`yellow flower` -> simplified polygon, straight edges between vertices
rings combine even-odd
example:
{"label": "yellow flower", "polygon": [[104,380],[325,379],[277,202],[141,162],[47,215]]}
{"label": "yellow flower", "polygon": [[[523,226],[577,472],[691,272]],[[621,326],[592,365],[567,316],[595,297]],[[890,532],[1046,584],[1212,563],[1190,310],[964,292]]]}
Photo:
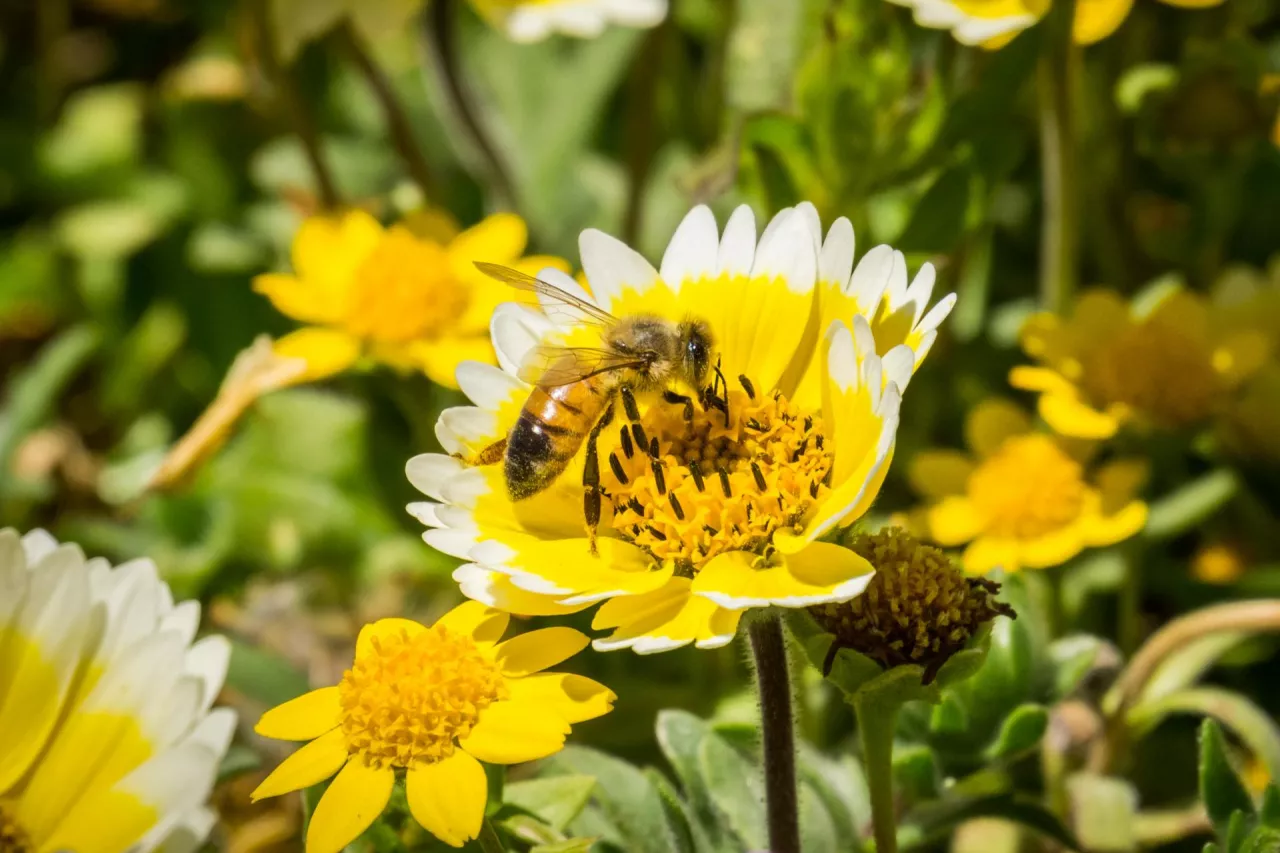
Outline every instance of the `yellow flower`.
{"label": "yellow flower", "polygon": [[1270,362],[1245,387],[1239,397],[1230,403],[1219,424],[1218,431],[1226,448],[1233,454],[1242,457],[1280,464],[1280,363]]}
{"label": "yellow flower", "polygon": [[1233,583],[1245,573],[1247,566],[1246,560],[1239,548],[1225,542],[1213,542],[1200,547],[1192,558],[1192,574],[1198,580],[1206,584],[1225,585]]}
{"label": "yellow flower", "polygon": [[487,799],[486,776],[480,762],[505,765],[535,760],[560,751],[572,724],[600,716],[611,710],[615,694],[591,679],[567,673],[543,672],[580,651],[589,642],[582,633],[563,627],[537,630],[501,642],[509,616],[471,601],[448,612],[429,628],[407,619],[383,619],[364,627],[358,638],[354,662],[339,685],[315,690],[265,713],[255,728],[260,735],[284,740],[309,741],[275,769],[252,794],[255,800],[309,787],[337,774],[315,809],[307,831],[307,853],[335,853],[357,838],[386,807],[398,775],[403,775],[409,810],[418,823],[445,843],[458,848],[479,834]]}
{"label": "yellow flower", "polygon": [[219,636],[192,643],[201,612],[196,602],[175,603],[150,560],[137,560],[115,567],[100,559],[87,561],[77,546],[59,543],[42,530],[20,536],[12,529],[0,530],[0,849],[8,853],[146,853],[159,848],[198,849],[216,819],[205,805],[219,764],[233,733],[236,715],[228,709],[209,710],[226,674],[230,646]]}
{"label": "yellow flower", "polygon": [[[816,209],[807,204],[778,214],[758,240],[752,210],[739,207],[721,232],[705,206],[691,211],[670,241],[659,271],[622,242],[593,229],[580,237],[582,262],[593,296],[567,276],[544,271],[543,278],[621,318],[649,315],[677,322],[693,316],[707,323],[725,382],[704,405],[670,404],[656,390],[639,396],[638,423],[631,424],[620,405],[612,424],[600,433],[598,457],[605,502],[595,556],[584,531],[583,449],[549,488],[516,502],[509,494],[501,456],[490,449],[509,433],[532,389],[518,378],[520,366],[542,341],[600,346],[600,328],[575,323],[559,309],[540,313],[518,304],[499,307],[492,325],[501,370],[473,363],[459,367],[459,383],[476,406],[447,410],[436,432],[449,455],[427,454],[409,460],[407,476],[431,500],[408,507],[428,528],[426,542],[468,562],[453,575],[472,598],[515,613],[555,615],[602,603],[593,626],[614,629],[596,648],[655,652],[690,644],[711,648],[731,641],[744,609],[774,605],[794,607],[852,598],[870,581],[867,560],[822,538],[862,516],[874,499],[889,467],[901,393],[955,300],[951,295],[926,314],[935,274],[927,264],[909,286],[904,258],[886,246],[871,250],[853,270],[854,233],[847,219],[838,220],[823,241]],[[696,397],[704,389],[680,388]]]}
{"label": "yellow flower", "polygon": [[1045,312],[1031,318],[1022,331],[1022,349],[1043,366],[1015,368],[1009,376],[1012,386],[1040,393],[1038,409],[1045,422],[1064,435],[1085,438],[1108,438],[1126,423],[1135,422],[1146,427],[1177,429],[1197,426],[1216,412],[1225,401],[1229,391],[1260,367],[1268,347],[1262,334],[1221,321],[1213,306],[1197,294],[1174,288],[1158,292],[1152,304],[1126,304],[1120,296],[1108,290],[1093,290],[1081,295],[1069,320]]}
{"label": "yellow flower", "polygon": [[462,360],[494,361],[488,337],[488,321],[497,303],[510,297],[510,290],[478,273],[472,262],[478,259],[491,260],[532,272],[546,266],[563,266],[559,260],[545,257],[521,258],[528,237],[525,223],[513,214],[497,214],[460,233],[434,216],[429,227],[413,230],[414,219],[385,229],[365,211],[354,210],[336,217],[314,216],[302,222],[292,246],[293,274],[265,274],[255,278],[255,289],[269,297],[278,310],[308,326],[282,338],[275,346],[279,356],[304,360],[309,368],[297,381],[313,381],[343,371],[364,355],[402,369],[422,370],[436,383],[456,388],[454,370]]}
{"label": "yellow flower", "polygon": [[510,39],[519,42],[541,41],[555,32],[589,39],[599,36],[608,24],[645,28],[656,26],[667,14],[667,0],[470,0],[480,15],[505,32]]}
{"label": "yellow flower", "polygon": [[908,476],[915,490],[931,501],[923,514],[929,537],[944,547],[967,545],[962,558],[967,572],[978,574],[997,568],[1015,572],[1023,568],[1046,568],[1062,564],[1088,547],[1111,545],[1136,534],[1146,524],[1147,506],[1133,497],[1145,478],[1145,469],[1131,462],[1113,462],[1086,479],[1086,466],[1061,439],[1034,431],[1022,410],[1006,401],[991,398],[972,409],[966,421],[966,439],[976,459],[956,450],[921,451],[912,461]]}
{"label": "yellow flower", "polygon": [[[959,42],[969,45],[979,45],[988,49],[998,49],[1008,44],[1017,34],[1038,22],[1050,10],[1050,0],[889,0],[897,4],[911,8],[916,22],[924,27],[949,30]],[[1115,32],[1131,11],[1133,0],[1077,0],[1073,25],[1074,42],[1085,45],[1096,43]],[[1161,0],[1166,4],[1186,8],[1206,8],[1218,5],[1225,0]]]}

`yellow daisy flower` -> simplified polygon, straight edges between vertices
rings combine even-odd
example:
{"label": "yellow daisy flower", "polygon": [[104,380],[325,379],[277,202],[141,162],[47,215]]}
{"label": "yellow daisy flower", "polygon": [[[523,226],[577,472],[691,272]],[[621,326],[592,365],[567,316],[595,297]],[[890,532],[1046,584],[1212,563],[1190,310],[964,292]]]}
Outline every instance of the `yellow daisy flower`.
{"label": "yellow daisy flower", "polygon": [[1012,386],[1039,393],[1038,412],[1050,426],[1063,435],[1099,439],[1110,437],[1124,424],[1135,422],[1147,427],[1174,429],[1198,426],[1222,406],[1229,391],[1258,369],[1266,356],[1267,342],[1260,333],[1221,322],[1210,303],[1198,294],[1175,288],[1156,293],[1156,299],[1129,304],[1111,290],[1092,290],[1080,296],[1069,320],[1046,312],[1030,318],[1022,332],[1022,349],[1042,366],[1019,366],[1009,374]]}
{"label": "yellow daisy flower", "polygon": [[[1050,0],[889,0],[896,4],[911,8],[916,23],[928,28],[949,30],[959,43],[997,49],[1009,43],[1017,34],[1038,22],[1050,10]],[[1076,0],[1073,36],[1076,44],[1087,45],[1101,41],[1116,31],[1130,13],[1134,0]],[[1160,0],[1166,4],[1186,8],[1206,8],[1218,5],[1225,0]]]}
{"label": "yellow daisy flower", "polygon": [[302,222],[292,245],[293,274],[259,275],[253,283],[282,313],[309,325],[278,340],[276,350],[281,357],[304,359],[308,368],[296,381],[313,381],[347,369],[363,355],[402,369],[422,370],[437,384],[457,388],[453,372],[462,360],[494,361],[488,334],[488,320],[497,304],[511,296],[508,290],[476,271],[473,260],[491,260],[529,271],[564,263],[551,257],[521,258],[528,238],[525,223],[513,214],[497,214],[460,233],[440,217],[430,217],[429,228],[417,228],[413,219],[386,229],[362,209],[335,216],[314,216]]}
{"label": "yellow daisy flower", "polygon": [[193,642],[201,611],[197,602],[175,603],[150,560],[137,560],[114,567],[102,559],[87,560],[76,545],[59,543],[40,529],[21,537],[12,529],[0,530],[0,850],[22,853],[146,853],[158,849],[197,849],[216,820],[206,804],[218,766],[233,733],[236,715],[228,709],[209,710],[225,678],[230,646],[219,636]]}
{"label": "yellow daisy flower", "polygon": [[533,42],[542,40],[555,33],[587,38],[599,36],[609,24],[642,28],[654,27],[666,17],[668,0],[470,0],[478,13],[516,42]]}
{"label": "yellow daisy flower", "polygon": [[[950,296],[926,313],[935,275],[927,265],[909,286],[903,256],[884,246],[870,251],[854,269],[854,233],[847,219],[839,219],[823,241],[816,209],[806,204],[780,213],[757,240],[755,217],[745,205],[732,214],[722,234],[707,207],[694,208],[676,231],[657,270],[631,248],[598,230],[584,231],[579,247],[591,294],[567,276],[544,270],[542,278],[620,318],[648,315],[676,322],[692,317],[707,323],[724,382],[714,394],[717,405],[671,404],[657,391],[639,395],[636,424],[619,414],[599,436],[598,457],[605,502],[595,556],[584,530],[583,450],[548,489],[513,501],[495,444],[506,439],[532,389],[518,377],[520,366],[545,341],[600,346],[600,329],[577,323],[552,304],[542,313],[521,305],[504,305],[495,312],[492,329],[501,369],[464,363],[457,374],[463,390],[477,405],[444,411],[436,432],[449,455],[427,454],[410,459],[406,471],[412,483],[433,500],[408,507],[428,528],[426,542],[469,562],[454,573],[468,597],[523,615],[566,613],[602,602],[593,626],[614,629],[596,648],[655,652],[690,644],[711,648],[729,643],[746,608],[774,606],[797,607],[855,597],[869,581],[870,564],[853,551],[821,540],[861,516],[877,495],[892,453],[901,393],[955,299]],[[873,327],[895,344],[886,350]]]}
{"label": "yellow daisy flower", "polygon": [[1061,439],[1034,430],[1023,410],[1009,402],[991,398],[972,409],[966,420],[966,438],[973,456],[954,450],[934,450],[918,453],[907,472],[913,488],[931,502],[923,512],[924,527],[935,542],[947,547],[966,545],[962,561],[966,571],[979,575],[997,567],[1012,572],[1025,568],[1046,568],[1062,564],[1088,547],[1108,546],[1134,535],[1146,524],[1147,506],[1133,497],[1145,478],[1145,468],[1132,462],[1114,462],[1087,476],[1087,464]]}
{"label": "yellow daisy flower", "polygon": [[1230,402],[1216,430],[1227,450],[1236,456],[1280,464],[1280,363],[1270,362],[1245,386],[1238,398]]}
{"label": "yellow daisy flower", "polygon": [[255,728],[260,735],[284,740],[309,741],[275,769],[252,794],[254,800],[303,789],[337,774],[317,805],[307,828],[307,853],[336,853],[364,832],[386,807],[398,776],[403,775],[409,809],[416,821],[446,844],[459,847],[479,834],[487,800],[487,780],[480,762],[505,765],[535,760],[560,751],[572,724],[600,716],[611,710],[615,694],[585,676],[543,671],[578,653],[589,641],[582,633],[561,627],[537,630],[500,642],[510,617],[476,602],[466,602],[427,627],[407,619],[383,619],[366,626],[358,637],[354,662],[339,685],[315,690],[265,713]]}

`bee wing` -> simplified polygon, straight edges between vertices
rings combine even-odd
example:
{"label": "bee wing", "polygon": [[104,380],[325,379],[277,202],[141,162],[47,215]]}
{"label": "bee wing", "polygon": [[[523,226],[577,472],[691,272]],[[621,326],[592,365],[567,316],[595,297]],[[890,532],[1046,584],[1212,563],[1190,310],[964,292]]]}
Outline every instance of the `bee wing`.
{"label": "bee wing", "polygon": [[516,289],[538,294],[545,313],[557,313],[556,309],[575,323],[589,323],[613,326],[618,322],[617,318],[595,305],[547,281],[505,266],[486,262],[475,261],[475,266],[483,273]]}
{"label": "bee wing", "polygon": [[519,368],[518,375],[523,381],[546,388],[568,385],[599,374],[624,369],[637,369],[646,363],[635,356],[601,348],[575,347],[548,344],[535,347],[525,358]]}

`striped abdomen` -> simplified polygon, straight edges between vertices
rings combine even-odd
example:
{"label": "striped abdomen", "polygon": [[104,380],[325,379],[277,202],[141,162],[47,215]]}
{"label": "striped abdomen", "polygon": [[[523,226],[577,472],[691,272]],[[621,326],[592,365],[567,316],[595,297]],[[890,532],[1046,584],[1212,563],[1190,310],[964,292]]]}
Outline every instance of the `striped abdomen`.
{"label": "striped abdomen", "polygon": [[550,486],[566,468],[605,409],[609,395],[606,376],[600,375],[567,385],[533,389],[508,437],[504,461],[504,474],[512,500],[520,500],[538,493]]}

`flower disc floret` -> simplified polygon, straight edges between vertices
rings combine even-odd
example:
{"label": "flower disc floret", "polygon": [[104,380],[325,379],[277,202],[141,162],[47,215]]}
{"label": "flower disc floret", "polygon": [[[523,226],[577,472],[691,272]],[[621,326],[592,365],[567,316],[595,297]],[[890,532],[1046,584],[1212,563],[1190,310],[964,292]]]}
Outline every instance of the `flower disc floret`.
{"label": "flower disc floret", "polygon": [[403,343],[422,338],[435,338],[450,329],[466,311],[470,296],[468,289],[458,286],[451,273],[447,251],[438,244],[420,239],[403,227],[391,228],[361,263],[354,276],[349,308],[349,327],[353,335],[387,343]]}
{"label": "flower disc floret", "polygon": [[[997,535],[1027,539],[1046,535],[1062,528],[1077,518],[1084,502],[1086,491],[1082,465],[1067,455],[1053,439],[1044,435],[1031,434],[1010,439],[980,467],[973,472],[968,483],[968,496],[989,519],[990,530]],[[1034,477],[1027,476],[1027,472],[1036,472]]]}
{"label": "flower disc floret", "polygon": [[[774,534],[781,528],[797,534],[807,511],[830,491],[826,481],[833,458],[824,438],[820,413],[809,412],[789,402],[783,394],[756,395],[753,391],[730,391],[725,409],[693,407],[687,421],[682,406],[650,406],[638,427],[622,425],[619,449],[611,454],[613,528],[660,561],[674,560],[681,573],[690,577],[717,555],[734,550],[769,555]],[[637,448],[647,438],[657,455]]]}
{"label": "flower disc floret", "polygon": [[496,664],[479,650],[474,641],[439,624],[410,637],[407,633],[372,638],[370,652],[356,659],[339,684],[339,699],[342,710],[341,727],[348,749],[370,766],[404,768],[449,758],[454,752],[456,739],[467,737],[487,706],[510,695]]}

